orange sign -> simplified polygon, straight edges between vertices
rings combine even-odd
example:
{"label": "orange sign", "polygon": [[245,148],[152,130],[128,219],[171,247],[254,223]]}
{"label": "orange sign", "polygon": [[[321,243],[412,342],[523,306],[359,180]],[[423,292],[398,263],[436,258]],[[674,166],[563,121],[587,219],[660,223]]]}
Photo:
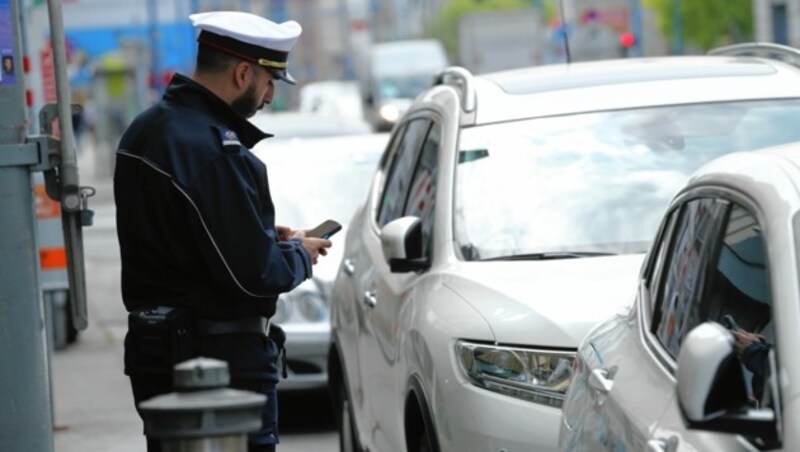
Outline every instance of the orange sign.
{"label": "orange sign", "polygon": [[56,247],[52,248],[40,248],[40,261],[42,270],[54,270],[65,269],[67,266],[67,258],[65,248],[61,247]]}

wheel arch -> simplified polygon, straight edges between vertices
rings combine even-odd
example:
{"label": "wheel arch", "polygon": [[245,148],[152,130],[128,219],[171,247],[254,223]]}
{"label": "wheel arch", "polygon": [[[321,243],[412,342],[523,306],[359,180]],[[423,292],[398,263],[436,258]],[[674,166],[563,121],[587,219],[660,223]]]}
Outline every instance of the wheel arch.
{"label": "wheel arch", "polygon": [[430,433],[432,452],[440,452],[438,437],[434,422],[426,394],[421,383],[420,379],[416,374],[409,377],[406,399],[404,403],[404,432],[407,451],[412,452],[419,450],[419,436],[421,432],[426,431]]}

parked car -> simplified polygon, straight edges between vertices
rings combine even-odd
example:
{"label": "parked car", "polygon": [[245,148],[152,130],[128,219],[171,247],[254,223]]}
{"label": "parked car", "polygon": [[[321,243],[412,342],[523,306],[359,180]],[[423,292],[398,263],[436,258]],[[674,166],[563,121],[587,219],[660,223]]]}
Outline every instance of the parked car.
{"label": "parked car", "polygon": [[363,135],[372,133],[372,126],[362,118],[358,118],[317,113],[293,111],[272,112],[266,111],[259,111],[249,121],[262,130],[274,136],[272,141],[288,139],[324,137],[347,135]]}
{"label": "parked car", "polygon": [[800,338],[800,144],[796,143],[770,150],[724,156],[703,167],[675,197],[665,215],[655,241],[646,258],[638,281],[636,303],[632,308],[603,322],[585,339],[579,349],[576,372],[565,403],[560,435],[561,451],[604,450],[707,451],[800,450],[800,401],[795,396],[800,390],[798,350]]}
{"label": "parked car", "polygon": [[299,111],[302,112],[322,114],[364,120],[365,114],[360,90],[357,81],[331,80],[307,83],[299,90]]}
{"label": "parked car", "polygon": [[[311,228],[327,219],[333,219],[342,224],[345,231],[348,222],[365,195],[379,158],[388,141],[388,134],[369,134],[348,136],[277,141],[263,140],[252,150],[267,166],[277,223],[295,228]],[[282,326],[287,334],[286,348],[288,379],[281,382],[278,387],[280,391],[319,389],[327,387],[327,355],[330,339],[329,306],[330,288],[340,262],[344,244],[344,233],[340,232],[331,238],[333,244],[327,256],[321,257],[313,269],[313,277],[290,292],[280,296],[273,322]]]}
{"label": "parked car", "polygon": [[578,345],[592,327],[634,300],[634,286],[643,258],[672,196],[698,167],[722,154],[800,140],[800,70],[781,62],[759,58],[698,56],[623,60],[540,67],[474,77],[462,68],[450,68],[439,76],[440,83],[421,94],[393,130],[367,198],[350,223],[342,265],[333,285],[329,369],[343,449],[392,451],[555,450],[562,407]]}

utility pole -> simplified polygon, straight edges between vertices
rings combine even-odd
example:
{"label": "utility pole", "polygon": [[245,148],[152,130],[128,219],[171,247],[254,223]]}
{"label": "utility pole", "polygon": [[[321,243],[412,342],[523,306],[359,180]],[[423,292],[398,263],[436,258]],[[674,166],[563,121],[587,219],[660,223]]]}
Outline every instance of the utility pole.
{"label": "utility pole", "polygon": [[147,0],[146,6],[147,10],[148,26],[148,44],[150,56],[150,64],[149,77],[150,87],[155,89],[158,97],[161,95],[162,87],[159,68],[160,70],[158,47],[159,32],[158,29],[158,6],[156,0]]}
{"label": "utility pole", "polygon": [[342,78],[345,80],[351,80],[355,78],[355,72],[353,60],[353,47],[351,42],[350,31],[351,21],[349,8],[347,0],[337,0],[337,4],[339,32],[342,47],[341,68]]}
{"label": "utility pole", "polygon": [[630,50],[630,56],[637,57],[643,56],[643,48],[642,44],[643,38],[643,33],[641,4],[641,0],[631,0],[630,10],[631,32],[636,40]]}
{"label": "utility pole", "polygon": [[3,311],[0,317],[0,398],[0,451],[53,451],[53,424],[51,416],[49,382],[47,369],[46,334],[39,287],[37,247],[30,166],[39,160],[34,150],[25,143],[26,123],[22,61],[20,10],[19,0],[0,0],[0,47],[4,59],[11,58],[14,67],[12,73],[3,73],[0,82],[0,99],[4,99],[0,112],[0,239],[0,307]]}
{"label": "utility pole", "polygon": [[91,213],[86,207],[89,187],[80,187],[72,126],[72,110],[67,79],[63,19],[60,0],[48,0],[51,42],[54,59],[56,88],[58,103],[44,108],[40,117],[43,129],[50,126],[54,117],[59,117],[60,140],[48,135],[28,136],[24,89],[21,0],[0,0],[0,57],[12,66],[0,71],[0,98],[3,106],[0,110],[0,243],[0,396],[0,451],[52,452],[54,448],[45,323],[38,270],[40,265],[34,211],[32,172],[44,171],[47,195],[60,202],[69,275],[73,323],[80,331],[87,327],[85,283],[83,261],[82,226],[88,224]]}

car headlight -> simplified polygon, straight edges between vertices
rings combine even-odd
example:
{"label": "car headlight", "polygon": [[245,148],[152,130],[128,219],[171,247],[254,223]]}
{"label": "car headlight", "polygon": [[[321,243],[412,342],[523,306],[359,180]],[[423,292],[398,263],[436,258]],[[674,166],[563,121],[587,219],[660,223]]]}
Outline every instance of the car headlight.
{"label": "car headlight", "polygon": [[463,372],[472,383],[485,389],[513,397],[555,407],[561,407],[573,373],[573,364],[576,353],[511,347],[496,346],[458,341],[455,347],[458,362]]}
{"label": "car headlight", "polygon": [[293,294],[293,300],[299,312],[305,320],[312,322],[326,322],[329,318],[329,310],[327,305],[324,301],[320,292],[315,290],[313,291],[304,291],[298,294]]}
{"label": "car headlight", "polygon": [[392,104],[387,104],[380,107],[379,112],[381,118],[390,123],[394,123],[398,120],[400,115],[400,111],[398,107]]}

